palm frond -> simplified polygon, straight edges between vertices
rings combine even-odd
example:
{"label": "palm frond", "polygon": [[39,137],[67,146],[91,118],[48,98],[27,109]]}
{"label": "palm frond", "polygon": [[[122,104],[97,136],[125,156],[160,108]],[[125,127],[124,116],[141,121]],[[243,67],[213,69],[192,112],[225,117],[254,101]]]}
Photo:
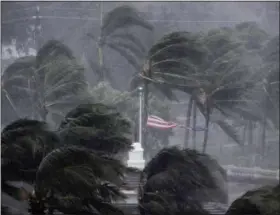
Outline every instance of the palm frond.
{"label": "palm frond", "polygon": [[114,9],[105,15],[103,22],[103,25],[101,29],[102,33],[101,34],[102,37],[105,37],[111,34],[118,29],[130,26],[138,26],[144,28],[148,30],[152,30],[153,26],[146,21],[146,20],[142,18],[138,11],[134,8],[126,5],[124,5]]}
{"label": "palm frond", "polygon": [[188,32],[174,32],[164,36],[163,38],[159,40],[159,42],[154,45],[153,46],[149,51],[149,59],[154,62],[161,61],[159,60],[166,59],[175,59],[187,57],[195,62],[201,62],[201,58],[204,54],[204,48],[201,43],[201,42],[198,37],[198,36]]}
{"label": "palm frond", "polygon": [[[42,161],[38,169],[36,177],[36,188],[38,192],[41,192],[50,189],[57,192],[65,194],[69,193],[76,196],[91,197],[102,185],[101,181],[115,181],[110,177],[113,173],[120,176],[124,168],[124,166],[118,161],[106,155],[98,154],[85,148],[70,146],[72,147],[65,147],[57,149],[48,154]],[[108,188],[108,192],[113,189],[108,187]],[[106,189],[103,185],[103,190]],[[79,186],[79,190],[78,188],[74,186]],[[115,192],[115,194],[120,194]]]}
{"label": "palm frond", "polygon": [[[129,51],[128,53],[132,54],[136,57],[140,59],[144,59],[145,55],[146,54],[142,51],[136,46],[134,44],[120,41],[116,42],[117,41],[110,41],[106,42],[106,46],[107,45],[110,47],[116,47],[114,46],[116,43],[118,48],[123,48],[121,49]],[[118,50],[116,49],[115,49],[113,50]]]}
{"label": "palm frond", "polygon": [[117,52],[122,56],[137,70],[141,69],[140,68],[140,66],[138,62],[135,58],[135,57],[129,54],[126,50],[126,49],[123,48],[118,46],[117,44],[110,43],[106,45],[108,45],[108,47],[109,47]]}
{"label": "palm frond", "polygon": [[251,190],[247,192],[239,198],[234,201],[231,205],[226,213],[226,215],[236,215],[241,213],[252,214],[266,214],[268,215],[279,214],[280,211],[279,196],[280,198],[279,185],[276,186],[265,186],[255,190]]}
{"label": "palm frond", "polygon": [[234,127],[227,123],[228,122],[218,120],[214,123],[218,124],[221,129],[230,137],[238,144],[241,146],[243,145],[243,144],[241,140],[237,130]]}
{"label": "palm frond", "polygon": [[134,35],[130,33],[125,33],[125,32],[123,33],[116,33],[110,36],[112,38],[117,39],[121,39],[125,41],[129,41],[133,44],[134,44],[144,53],[145,53],[147,48],[145,46],[140,39],[135,36]]}

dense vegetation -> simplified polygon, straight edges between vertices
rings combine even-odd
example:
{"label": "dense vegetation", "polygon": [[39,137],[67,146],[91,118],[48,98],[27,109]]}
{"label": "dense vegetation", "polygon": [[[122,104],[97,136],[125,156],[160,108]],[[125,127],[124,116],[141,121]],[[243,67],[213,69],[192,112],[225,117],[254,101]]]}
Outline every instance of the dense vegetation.
{"label": "dense vegetation", "polygon": [[[142,172],[138,195],[140,215],[209,214],[202,207],[201,201],[216,201],[227,202],[226,175],[221,166],[206,153],[209,131],[211,122],[216,125],[242,148],[246,150],[246,143],[252,144],[251,137],[247,140],[241,136],[236,128],[236,124],[252,137],[253,125],[257,124],[261,129],[261,143],[256,150],[265,159],[267,155],[266,137],[268,131],[279,132],[279,35],[273,38],[255,23],[245,22],[232,27],[212,29],[207,32],[196,33],[180,31],[168,33],[148,48],[139,38],[127,30],[132,27],[138,27],[150,31],[156,31],[155,27],[145,20],[138,11],[129,6],[119,6],[103,16],[99,33],[89,31],[90,43],[97,42],[98,59],[91,59],[89,52],[86,57],[91,69],[97,76],[97,85],[91,87],[85,76],[85,67],[65,44],[56,40],[47,41],[37,52],[36,56],[29,56],[18,58],[6,68],[1,77],[1,116],[2,120],[1,149],[2,192],[20,201],[29,200],[29,214],[53,214],[57,212],[72,214],[118,215],[123,213],[114,203],[127,197],[121,191],[125,174],[134,170],[126,167],[125,163],[128,153],[132,148],[132,139],[138,140],[138,106],[137,87],[144,86],[143,142],[144,154],[147,164]],[[185,131],[184,149],[170,147],[169,138],[172,134],[172,130],[161,130],[146,127],[147,116],[156,115],[171,122],[170,101],[178,101],[178,90],[189,100],[186,110],[186,127],[196,127],[196,118],[198,113],[202,114],[205,120],[204,136],[202,152],[190,149],[189,144],[190,130]],[[263,188],[260,192],[247,193],[234,203],[226,214],[230,215],[246,213],[232,210],[237,205],[242,208],[247,203],[260,214],[279,214],[279,208],[279,188]],[[105,47],[115,51],[134,67],[130,77],[129,90],[125,92],[114,89],[115,83],[111,76],[114,71],[106,68]],[[13,186],[13,181],[21,181],[32,185],[33,189],[31,193]],[[271,202],[267,207],[259,197],[265,195]],[[192,131],[193,140],[197,132]],[[265,208],[273,208],[268,213]],[[2,210],[7,212],[3,204]]]}

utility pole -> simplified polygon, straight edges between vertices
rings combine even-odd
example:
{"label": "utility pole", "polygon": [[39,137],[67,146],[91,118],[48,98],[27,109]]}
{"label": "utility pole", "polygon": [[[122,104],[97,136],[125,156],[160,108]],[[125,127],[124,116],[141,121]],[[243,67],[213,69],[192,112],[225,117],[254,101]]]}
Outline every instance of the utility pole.
{"label": "utility pole", "polygon": [[36,12],[35,16],[31,17],[34,19],[35,19],[34,39],[35,43],[35,48],[38,53],[39,48],[40,50],[41,44],[42,31],[41,18],[43,17],[39,16],[40,12],[40,8],[38,5],[36,8]]}

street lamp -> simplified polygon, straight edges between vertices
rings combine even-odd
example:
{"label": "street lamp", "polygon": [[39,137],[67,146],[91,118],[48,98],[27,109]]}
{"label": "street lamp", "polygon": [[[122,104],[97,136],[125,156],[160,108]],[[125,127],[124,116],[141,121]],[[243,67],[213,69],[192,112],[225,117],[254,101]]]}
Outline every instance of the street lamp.
{"label": "street lamp", "polygon": [[143,104],[142,106],[143,101],[142,103],[143,97],[142,99],[143,95],[143,87],[139,87],[138,89],[139,95],[139,142],[141,146],[142,144],[142,124],[143,126],[142,119],[143,119],[142,114]]}

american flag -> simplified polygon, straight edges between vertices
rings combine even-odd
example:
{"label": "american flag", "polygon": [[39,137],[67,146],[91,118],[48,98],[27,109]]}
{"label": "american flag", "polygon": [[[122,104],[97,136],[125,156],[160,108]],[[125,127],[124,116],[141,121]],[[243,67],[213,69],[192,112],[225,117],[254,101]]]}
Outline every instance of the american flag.
{"label": "american flag", "polygon": [[178,123],[166,121],[163,119],[159,117],[153,115],[149,115],[147,121],[147,126],[150,127],[164,129],[168,129],[172,128],[177,127],[183,128],[195,131],[204,131],[205,129],[204,127],[200,126],[194,127],[196,128],[191,127],[187,127],[183,125],[179,125]]}
{"label": "american flag", "polygon": [[177,126],[177,123],[171,122],[166,121],[162,119],[159,117],[151,115],[152,116],[148,116],[147,122],[147,126],[157,128],[166,129],[173,128]]}

